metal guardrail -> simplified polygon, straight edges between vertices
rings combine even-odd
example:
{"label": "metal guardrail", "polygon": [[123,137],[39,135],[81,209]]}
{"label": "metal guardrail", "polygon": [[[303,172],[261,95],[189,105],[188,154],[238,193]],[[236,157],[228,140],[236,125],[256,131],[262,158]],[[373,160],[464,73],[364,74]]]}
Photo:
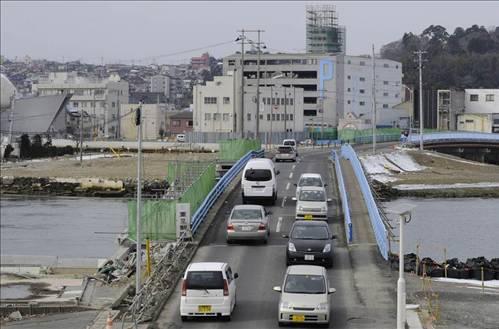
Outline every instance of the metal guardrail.
{"label": "metal guardrail", "polygon": [[373,229],[380,253],[385,260],[388,260],[389,250],[388,232],[384,223],[381,217],[362,166],[353,148],[348,144],[344,144],[341,148],[341,156],[349,160],[355,174],[365,201],[371,223]]}
{"label": "metal guardrail", "polygon": [[339,192],[341,200],[343,213],[344,217],[346,237],[348,243],[351,243],[353,239],[353,229],[351,219],[347,193],[345,188],[343,175],[342,173],[340,159],[336,151],[337,150],[333,150],[331,155],[331,159],[335,164],[336,177],[337,177]]}
{"label": "metal guardrail", "polygon": [[[170,275],[176,271],[178,274],[189,254],[187,248],[194,246],[186,237],[184,233],[168,250],[165,254],[155,266],[154,270],[145,283],[134,298],[123,319],[129,314],[135,323],[139,323],[151,320],[156,312],[158,307],[162,305],[161,300],[166,298],[169,289],[173,289],[173,285],[175,281],[171,279]],[[191,221],[191,232],[195,234],[211,208],[230,183],[234,180],[250,159],[257,157],[263,157],[264,150],[249,152],[234,164],[212,189],[203,202],[194,214]]]}
{"label": "metal guardrail", "polygon": [[[483,142],[499,142],[499,134],[489,133],[467,132],[438,132],[436,133],[427,133],[423,134],[423,142],[445,142],[460,141]],[[411,134],[408,138],[407,142],[414,143],[419,143],[421,137],[417,134]]]}
{"label": "metal guardrail", "polygon": [[250,151],[233,165],[216,184],[207,196],[203,202],[197,210],[192,217],[191,222],[191,230],[193,234],[195,233],[213,205],[217,201],[219,196],[224,192],[226,188],[239,173],[244,167],[249,160],[256,157],[263,157],[264,151],[260,150],[258,151]]}

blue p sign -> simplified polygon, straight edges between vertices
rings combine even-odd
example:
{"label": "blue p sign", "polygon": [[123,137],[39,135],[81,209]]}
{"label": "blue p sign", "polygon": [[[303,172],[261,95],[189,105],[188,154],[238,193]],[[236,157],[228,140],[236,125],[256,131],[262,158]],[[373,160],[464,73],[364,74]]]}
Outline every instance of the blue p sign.
{"label": "blue p sign", "polygon": [[321,59],[319,63],[319,79],[320,97],[323,98],[324,94],[324,81],[333,79],[333,61],[330,59]]}

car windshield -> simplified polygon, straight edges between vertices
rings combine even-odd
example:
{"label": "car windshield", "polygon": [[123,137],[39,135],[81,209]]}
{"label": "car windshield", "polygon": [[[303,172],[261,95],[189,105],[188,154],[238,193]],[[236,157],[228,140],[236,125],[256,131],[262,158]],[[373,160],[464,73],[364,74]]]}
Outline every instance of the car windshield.
{"label": "car windshield", "polygon": [[324,276],[320,275],[301,275],[291,274],[287,276],[284,288],[284,293],[309,294],[323,294],[326,292]]}
{"label": "car windshield", "polygon": [[329,232],[325,226],[311,225],[296,225],[293,229],[291,235],[291,239],[305,239],[324,240],[329,238]]}
{"label": "car windshield", "polygon": [[191,271],[187,273],[186,284],[186,288],[194,290],[213,289],[223,289],[224,283],[223,277],[221,271]]}
{"label": "car windshield", "polygon": [[232,211],[231,219],[234,220],[260,220],[262,217],[262,213],[260,209],[236,209]]}
{"label": "car windshield", "polygon": [[293,149],[292,147],[286,146],[282,146],[278,148],[278,152],[281,153],[292,153]]}
{"label": "car windshield", "polygon": [[283,145],[288,145],[295,146],[295,142],[293,141],[284,141]]}
{"label": "car windshield", "polygon": [[269,181],[272,179],[272,175],[270,170],[268,169],[248,169],[245,174],[245,179],[249,181]]}
{"label": "car windshield", "polygon": [[322,187],[322,180],[318,177],[304,177],[300,179],[298,186],[302,187],[305,186]]}
{"label": "car windshield", "polygon": [[322,202],[326,201],[325,198],[325,194],[323,190],[303,190],[300,192],[299,199],[301,201],[313,201]]}

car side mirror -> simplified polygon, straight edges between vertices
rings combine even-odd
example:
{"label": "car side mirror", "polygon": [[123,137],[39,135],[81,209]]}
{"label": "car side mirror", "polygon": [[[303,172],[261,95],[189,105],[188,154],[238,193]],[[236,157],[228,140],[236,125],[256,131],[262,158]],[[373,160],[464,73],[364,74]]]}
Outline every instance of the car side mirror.
{"label": "car side mirror", "polygon": [[337,235],[333,234],[331,234],[331,239],[337,239],[338,238]]}
{"label": "car side mirror", "polygon": [[274,285],[273,290],[280,293],[282,292],[282,290],[280,286],[275,286]]}
{"label": "car side mirror", "polygon": [[324,184],[324,187],[328,186],[328,184]]}
{"label": "car side mirror", "polygon": [[289,238],[289,235],[285,234],[280,235],[283,237],[281,238]]}
{"label": "car side mirror", "polygon": [[296,187],[297,187],[297,183],[292,184]]}
{"label": "car side mirror", "polygon": [[237,279],[239,277],[238,273],[234,273],[233,277],[235,278],[233,279]]}
{"label": "car side mirror", "polygon": [[293,201],[297,201],[297,198],[296,197],[292,197],[292,198]]}
{"label": "car side mirror", "polygon": [[272,215],[272,211],[266,211],[266,215]]}
{"label": "car side mirror", "polygon": [[329,287],[328,294],[332,294],[336,292],[336,289],[334,288],[330,288]]}

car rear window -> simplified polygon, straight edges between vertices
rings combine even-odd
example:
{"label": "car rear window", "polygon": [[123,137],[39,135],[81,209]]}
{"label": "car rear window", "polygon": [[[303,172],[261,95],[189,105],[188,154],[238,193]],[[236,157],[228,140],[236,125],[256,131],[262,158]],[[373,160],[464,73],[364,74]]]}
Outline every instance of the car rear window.
{"label": "car rear window", "polygon": [[278,152],[281,153],[292,153],[293,149],[292,147],[288,146],[282,146],[278,147]]}
{"label": "car rear window", "polygon": [[223,289],[224,285],[223,275],[221,271],[190,271],[187,275],[186,281],[187,289],[197,290],[204,289]]}
{"label": "car rear window", "polygon": [[270,170],[268,169],[248,169],[245,173],[245,179],[249,181],[270,181],[272,178],[272,174]]}
{"label": "car rear window", "polygon": [[238,220],[259,220],[262,218],[262,214],[261,210],[257,209],[235,209],[232,213],[231,219]]}
{"label": "car rear window", "polygon": [[297,144],[293,141],[284,141],[283,145],[289,145],[294,146]]}
{"label": "car rear window", "polygon": [[299,185],[300,187],[305,186],[311,186],[318,187],[322,187],[322,182],[320,178],[318,177],[304,177],[300,179]]}

